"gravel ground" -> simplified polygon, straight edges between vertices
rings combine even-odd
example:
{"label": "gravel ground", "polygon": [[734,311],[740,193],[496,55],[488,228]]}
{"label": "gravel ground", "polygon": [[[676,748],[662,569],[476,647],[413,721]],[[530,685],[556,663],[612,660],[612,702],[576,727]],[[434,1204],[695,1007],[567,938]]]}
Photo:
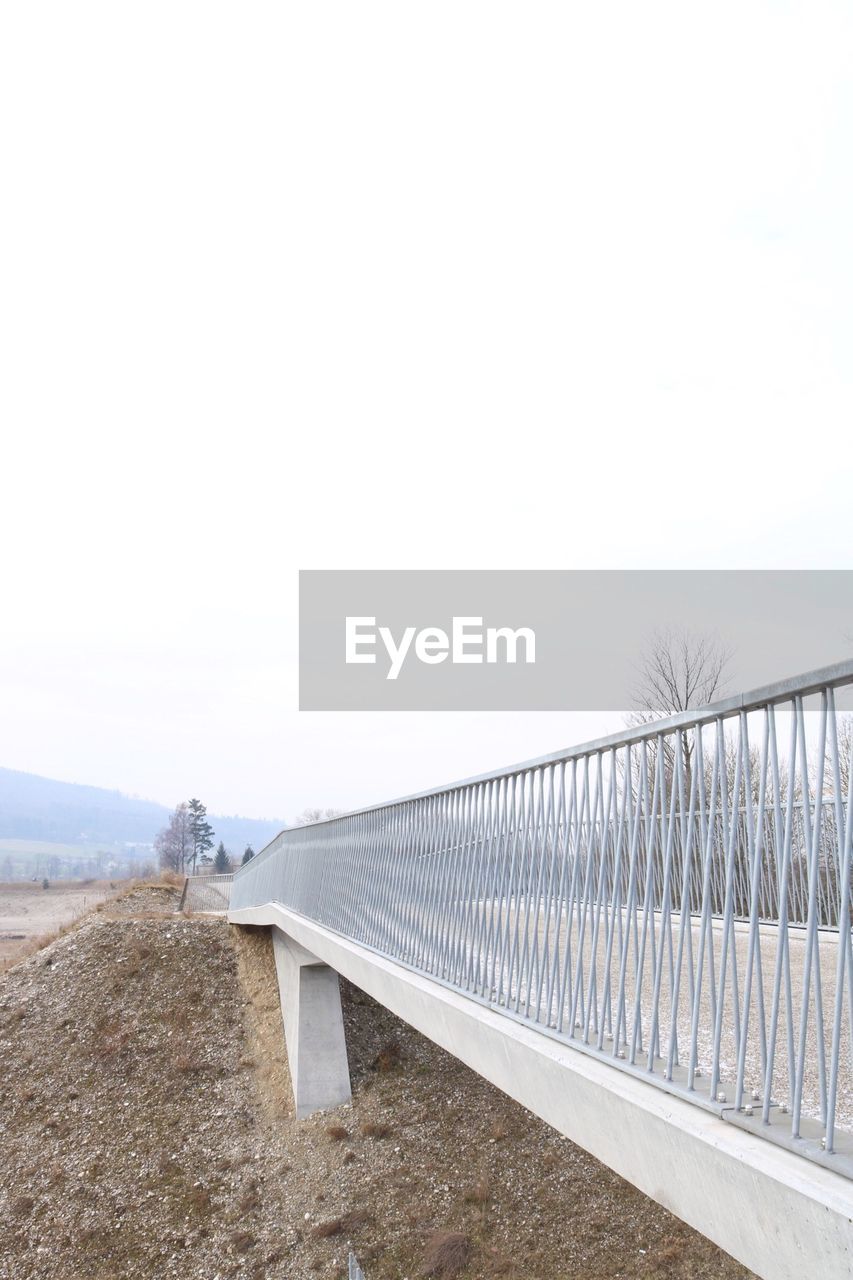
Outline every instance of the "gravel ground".
{"label": "gravel ground", "polygon": [[344,1276],[351,1242],[370,1280],[412,1280],[425,1275],[524,1280],[748,1277],[743,1268],[358,991],[343,983],[344,1011],[354,1090],[352,1105],[298,1123],[293,1116],[270,941],[264,932],[228,927],[223,920],[173,915],[176,894],[140,888],[0,977],[0,1070],[3,1128],[0,1150],[0,1280],[226,1280],[226,1276],[297,1280]]}

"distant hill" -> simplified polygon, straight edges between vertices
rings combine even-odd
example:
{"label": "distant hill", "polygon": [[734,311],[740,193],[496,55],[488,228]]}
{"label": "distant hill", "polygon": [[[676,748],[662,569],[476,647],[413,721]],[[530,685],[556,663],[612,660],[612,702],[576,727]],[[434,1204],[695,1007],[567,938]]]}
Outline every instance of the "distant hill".
{"label": "distant hill", "polygon": [[[61,844],[114,849],[131,845],[150,848],[158,831],[167,823],[171,811],[163,805],[102,788],[63,782],[0,767],[0,840],[44,841]],[[208,815],[218,841],[222,840],[232,853],[241,855],[248,842],[257,851],[287,824],[278,819],[257,819],[234,816]]]}

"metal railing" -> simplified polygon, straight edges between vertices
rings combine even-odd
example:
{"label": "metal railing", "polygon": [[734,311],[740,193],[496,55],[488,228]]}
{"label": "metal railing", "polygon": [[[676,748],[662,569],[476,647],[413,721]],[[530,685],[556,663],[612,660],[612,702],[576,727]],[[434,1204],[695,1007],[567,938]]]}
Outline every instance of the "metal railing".
{"label": "metal railing", "polygon": [[234,876],[230,874],[211,874],[191,876],[187,878],[181,902],[181,909],[203,913],[225,913],[229,907]]}
{"label": "metal railing", "polygon": [[851,724],[836,715],[835,689],[853,683],[853,661],[459,784],[283,832],[234,878],[233,909],[276,901],[332,930],[655,1084],[853,1177],[853,943],[851,939]]}

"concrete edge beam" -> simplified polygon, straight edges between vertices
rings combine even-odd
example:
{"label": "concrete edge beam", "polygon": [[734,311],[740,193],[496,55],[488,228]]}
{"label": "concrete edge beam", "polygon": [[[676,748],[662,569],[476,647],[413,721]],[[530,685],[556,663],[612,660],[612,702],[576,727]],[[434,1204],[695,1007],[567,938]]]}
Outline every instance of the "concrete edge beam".
{"label": "concrete edge beam", "polygon": [[277,904],[229,911],[231,923],[274,926],[595,1157],[767,1280],[802,1280],[803,1275],[842,1280],[853,1273],[853,1182],[722,1120],[718,1116],[557,1041],[375,953]]}

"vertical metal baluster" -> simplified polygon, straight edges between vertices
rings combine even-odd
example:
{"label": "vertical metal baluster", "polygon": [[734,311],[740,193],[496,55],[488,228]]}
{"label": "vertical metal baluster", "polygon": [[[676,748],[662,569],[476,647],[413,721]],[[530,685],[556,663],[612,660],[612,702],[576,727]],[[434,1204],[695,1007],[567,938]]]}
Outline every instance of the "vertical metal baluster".
{"label": "vertical metal baluster", "polygon": [[766,1029],[764,1015],[759,926],[759,891],[763,844],[764,818],[769,750],[769,721],[765,712],[763,740],[760,757],[759,795],[757,824],[753,826],[752,775],[746,717],[744,721],[744,738],[746,789],[747,848],[751,866],[749,904],[749,930],[743,996],[743,1008],[736,1073],[734,1104],[736,1111],[742,1108],[745,1070],[750,1021],[753,978],[757,962],[758,1018],[759,1024],[761,1075],[765,1074],[767,1057]]}
{"label": "vertical metal baluster", "polygon": [[578,1010],[584,1007],[584,983],[586,923],[595,881],[594,868],[596,846],[595,839],[595,819],[601,782],[601,756],[599,752],[596,761],[596,784],[591,800],[588,766],[590,757],[585,757],[586,770],[585,777],[586,853],[584,866],[582,891],[578,899],[578,953],[569,1019],[569,1034],[574,1035],[574,1030],[579,1029]]}
{"label": "vertical metal baluster", "polygon": [[[538,984],[540,967],[539,952],[539,928],[548,861],[546,856],[547,838],[548,810],[546,804],[546,793],[548,797],[547,804],[551,802],[549,784],[551,780],[551,769],[538,770],[540,800],[538,821],[535,834],[536,885],[532,929],[532,942],[528,967],[525,1000],[525,1016],[529,1018],[534,978],[534,973]],[[536,1019],[538,1022],[538,1005]]]}
{"label": "vertical metal baluster", "polygon": [[531,797],[529,822],[525,837],[524,852],[525,878],[526,889],[525,896],[524,938],[523,947],[519,953],[519,964],[517,980],[515,1008],[516,1012],[520,1011],[525,976],[530,974],[532,946],[531,936],[531,920],[532,906],[537,894],[539,877],[538,836],[543,798],[542,793],[542,777],[540,769],[531,772],[529,780]]}
{"label": "vertical metal baluster", "polygon": [[491,1000],[494,993],[495,970],[497,947],[497,931],[506,891],[505,885],[508,872],[508,841],[506,832],[507,816],[507,795],[511,781],[502,776],[493,792],[492,803],[494,809],[491,842],[490,862],[491,872],[489,894],[489,908],[481,943],[482,965],[481,995]]}
{"label": "vertical metal baluster", "polygon": [[[651,801],[646,808],[646,850],[642,921],[638,944],[635,931],[636,958],[634,1006],[629,1061],[634,1065],[638,1051],[642,1053],[642,987],[650,918],[652,911],[654,892],[654,871],[653,866],[657,837],[656,817],[658,803],[663,803],[664,787],[664,766],[663,735],[658,735],[656,741],[655,764],[655,777]],[[654,1052],[654,1042],[650,1037],[650,1049]]]}
{"label": "vertical metal baluster", "polygon": [[457,938],[456,929],[461,887],[465,872],[466,852],[466,835],[471,788],[465,787],[454,791],[453,827],[451,844],[452,852],[448,873],[447,891],[442,916],[442,937],[438,972],[445,980],[452,981],[452,970]]}
{"label": "vertical metal baluster", "polygon": [[708,941],[709,992],[712,1024],[716,1016],[716,1002],[714,986],[714,960],[711,921],[713,892],[712,885],[712,870],[715,854],[717,823],[717,795],[722,793],[725,782],[724,727],[721,717],[717,720],[706,836],[702,889],[702,909],[691,1022],[690,1052],[688,1068],[688,1089],[693,1091],[698,1063],[698,1038],[701,1013],[702,983],[705,960],[705,946]]}
{"label": "vertical metal baluster", "polygon": [[555,842],[559,867],[559,876],[557,892],[554,904],[555,926],[554,942],[548,982],[546,1020],[549,1026],[557,1026],[557,1010],[554,1003],[559,988],[561,945],[561,936],[564,928],[565,910],[565,896],[569,871],[569,827],[568,808],[571,804],[571,798],[567,807],[565,783],[567,765],[564,761],[560,770],[560,784],[557,807]]}
{"label": "vertical metal baluster", "polygon": [[461,839],[461,855],[460,874],[457,881],[457,908],[455,912],[453,927],[455,937],[450,959],[451,980],[455,986],[461,985],[461,975],[467,968],[467,957],[470,932],[470,912],[477,889],[481,852],[481,846],[479,838],[482,784],[478,783],[468,787]]}
{"label": "vertical metal baluster", "polygon": [[[541,1019],[543,995],[549,1002],[544,1019],[546,1026],[550,1021],[550,990],[545,990],[552,966],[552,948],[550,936],[551,922],[555,912],[555,880],[559,873],[559,843],[558,820],[559,808],[555,793],[555,782],[558,765],[552,764],[549,769],[549,809],[547,823],[547,830],[550,843],[544,925],[543,955],[539,970],[536,997],[537,1021]],[[559,934],[559,920],[555,931]]]}
{"label": "vertical metal baluster", "polygon": [[460,849],[460,835],[462,811],[465,800],[465,789],[456,788],[451,791],[447,843],[448,854],[445,864],[442,893],[440,897],[438,911],[438,941],[434,972],[441,978],[446,978],[448,950],[449,952],[451,918],[455,901],[456,884],[461,854]]}
{"label": "vertical metal baluster", "polygon": [[[622,878],[622,857],[624,845],[626,818],[630,829],[633,809],[631,777],[632,759],[629,746],[626,750],[622,773],[621,803],[615,836],[612,899],[607,919],[602,996],[603,1012],[598,1035],[598,1049],[603,1050],[604,1037],[609,1032],[616,1040],[616,1034],[613,1030],[611,983],[611,973],[614,939],[617,934],[617,920],[621,926]],[[613,751],[613,771],[614,781],[619,768],[617,749]],[[621,951],[621,935],[620,931],[617,949]]]}
{"label": "vertical metal baluster", "polygon": [[669,1035],[665,1078],[672,1081],[674,1066],[679,1062],[678,1039],[678,1017],[685,944],[688,930],[690,931],[690,944],[687,949],[688,961],[688,975],[687,994],[688,1006],[692,1008],[694,984],[693,965],[693,923],[690,912],[694,834],[696,829],[694,819],[697,791],[700,810],[704,810],[704,764],[701,727],[696,726],[691,767],[689,807],[685,814],[683,774],[679,773],[679,830],[681,841],[682,882],[679,915],[679,929],[671,996]]}
{"label": "vertical metal baluster", "polygon": [[417,923],[415,937],[415,963],[418,968],[425,969],[431,928],[431,902],[436,883],[436,864],[439,857],[442,813],[444,793],[429,797],[427,838],[419,865],[417,878],[415,882],[417,915]]}
{"label": "vertical metal baluster", "polygon": [[435,958],[438,947],[438,924],[440,917],[440,906],[442,897],[450,827],[449,813],[452,793],[444,790],[438,798],[435,852],[430,878],[425,925],[425,937],[423,967],[427,972],[434,972]]}
{"label": "vertical metal baluster", "polygon": [[619,1056],[621,1042],[627,1043],[628,1035],[626,1008],[626,984],[631,933],[630,921],[636,907],[637,881],[637,869],[639,849],[639,840],[645,808],[643,799],[647,794],[647,771],[648,757],[646,740],[641,741],[640,764],[640,778],[631,834],[631,847],[628,890],[626,897],[625,926],[620,958],[616,1027],[614,1034],[614,1056]]}
{"label": "vertical metal baluster", "polygon": [[774,811],[777,835],[777,876],[779,884],[779,919],[768,1047],[768,1057],[765,1069],[762,1121],[766,1124],[769,1120],[782,985],[784,979],[787,1005],[787,1087],[786,1106],[791,1109],[795,1082],[794,1015],[791,975],[788,927],[788,901],[792,855],[793,827],[795,817],[796,771],[798,738],[796,700],[792,705],[788,779],[784,830],[779,840],[781,794],[778,761],[774,761]]}
{"label": "vertical metal baluster", "polygon": [[557,1029],[562,1033],[566,1010],[565,1006],[566,994],[572,985],[573,967],[573,956],[572,951],[574,923],[574,905],[580,861],[580,848],[582,836],[582,809],[585,801],[578,793],[577,760],[572,760],[572,788],[568,838],[569,858],[569,879],[565,910],[565,934],[563,966],[557,1004]]}
{"label": "vertical metal baluster", "polygon": [[474,967],[477,930],[481,911],[480,903],[484,883],[486,852],[486,811],[489,783],[477,783],[472,789],[472,809],[469,831],[471,850],[469,854],[469,873],[464,887],[460,929],[460,941],[457,953],[455,983],[463,989],[470,989]]}
{"label": "vertical metal baluster", "polygon": [[[804,804],[803,815],[806,843],[810,850],[809,863],[809,895],[802,998],[792,1118],[792,1135],[799,1138],[806,1062],[812,966],[815,971],[815,1036],[817,1044],[818,1074],[820,1097],[821,1122],[825,1125],[827,1113],[825,1055],[825,1033],[823,1017],[819,951],[817,933],[817,881],[819,874],[818,856],[826,746],[827,695],[825,689],[821,696],[821,714],[819,734],[818,765],[815,792],[815,814],[813,828],[808,787],[808,770],[803,768]],[[802,700],[798,704],[798,732],[801,744],[801,756],[803,763],[807,760]]]}
{"label": "vertical metal baluster", "polygon": [[[840,868],[838,913],[838,947],[834,1004],[833,1005],[829,1091],[826,1122],[826,1150],[831,1153],[835,1150],[835,1119],[838,1088],[845,978],[846,977],[849,991],[853,991],[853,969],[848,969],[850,928],[851,849],[853,842],[853,735],[851,735],[851,756],[848,760],[848,786],[846,824],[842,812],[843,799],[834,693],[830,690],[829,699],[832,727],[832,756],[836,838],[839,846],[838,860]],[[851,1034],[853,1034],[853,1017],[851,1017]]]}
{"label": "vertical metal baluster", "polygon": [[[739,814],[738,810],[742,773],[743,751],[743,721],[746,713],[740,712],[740,731],[736,755],[732,794],[731,815],[728,811],[728,797],[725,787],[721,792],[724,827],[728,824],[726,866],[726,892],[723,916],[723,940],[721,945],[719,991],[714,1029],[713,1055],[711,1073],[711,1097],[716,1097],[720,1080],[720,1065],[724,1009],[726,998],[726,973],[730,943],[734,951],[733,932],[735,880],[734,867],[738,837]],[[732,1002],[735,1027],[738,1028],[739,1021],[736,978],[736,950],[733,956],[733,991]],[[734,1049],[739,1052],[739,1038]]]}
{"label": "vertical metal baluster", "polygon": [[498,969],[498,976],[495,985],[497,1003],[504,1001],[508,1004],[511,997],[511,966],[509,970],[507,989],[504,993],[504,978],[507,961],[511,962],[511,944],[513,911],[518,912],[517,868],[519,860],[519,830],[521,823],[520,813],[524,800],[523,792],[524,774],[513,775],[511,791],[508,836],[510,851],[506,906],[501,922]]}
{"label": "vertical metal baluster", "polygon": [[[673,843],[676,826],[676,803],[678,791],[675,781],[682,778],[683,758],[681,734],[675,734],[675,759],[673,781],[670,788],[669,816],[666,828],[660,908],[660,918],[661,938],[654,969],[650,1032],[648,1048],[647,1069],[653,1072],[655,1059],[659,1052],[660,1001],[665,953],[671,957],[671,945],[668,951],[664,948],[664,929],[671,935],[670,901]],[[664,793],[661,797],[662,813],[666,798]],[[670,990],[672,990],[672,973],[670,973]],[[656,926],[652,919],[652,930]]]}
{"label": "vertical metal baluster", "polygon": [[[605,1029],[605,1011],[598,1001],[598,956],[601,918],[605,902],[613,896],[608,883],[609,860],[608,852],[611,842],[611,829],[616,817],[614,811],[616,781],[613,754],[609,753],[610,759],[607,807],[601,802],[601,842],[599,850],[599,871],[595,896],[595,910],[591,943],[591,962],[586,1005],[583,1022],[585,1043],[589,1043],[590,1024],[598,1040]],[[603,759],[599,761],[603,772],[604,764]]]}

